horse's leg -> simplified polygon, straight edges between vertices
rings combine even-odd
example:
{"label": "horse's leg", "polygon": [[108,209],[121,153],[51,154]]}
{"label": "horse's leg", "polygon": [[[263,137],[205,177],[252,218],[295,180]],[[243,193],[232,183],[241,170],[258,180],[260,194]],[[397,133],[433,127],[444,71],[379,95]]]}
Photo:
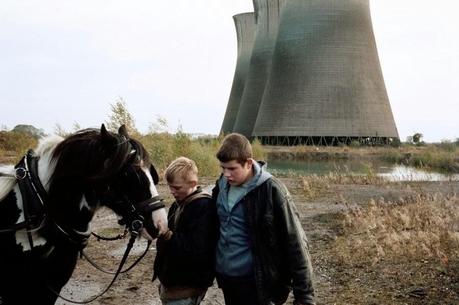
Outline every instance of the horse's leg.
{"label": "horse's leg", "polygon": [[61,247],[56,249],[46,258],[36,257],[29,253],[29,255],[20,255],[12,256],[7,253],[0,251],[0,305],[30,305],[34,304],[45,305],[54,305],[57,299],[57,295],[70,278],[77,262],[77,250],[68,250]]}
{"label": "horse's leg", "polygon": [[60,292],[63,286],[67,283],[71,276],[76,265],[78,256],[78,252],[73,249],[71,250],[65,249],[65,247],[56,247],[55,249],[48,258],[42,268],[42,276],[44,279],[42,287],[37,293],[43,300],[44,304],[53,304],[56,302],[57,296]]}
{"label": "horse's leg", "polygon": [[0,253],[0,305],[19,305],[24,304],[24,296],[27,292],[29,283],[28,271],[29,273],[28,262],[24,255],[22,247],[16,244],[16,240],[13,233],[9,233],[0,235],[0,243],[2,246]]}
{"label": "horse's leg", "polygon": [[28,263],[23,256],[19,255],[16,257],[12,257],[9,255],[0,255],[0,305],[11,305],[34,304],[28,302],[30,289],[33,284],[31,281],[31,271],[28,267]]}

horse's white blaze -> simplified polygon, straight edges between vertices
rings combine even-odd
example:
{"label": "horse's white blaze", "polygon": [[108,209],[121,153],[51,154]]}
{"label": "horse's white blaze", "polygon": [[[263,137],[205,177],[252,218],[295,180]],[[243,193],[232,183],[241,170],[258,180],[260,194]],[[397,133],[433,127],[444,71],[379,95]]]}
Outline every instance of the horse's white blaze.
{"label": "horse's white blaze", "polygon": [[[151,216],[153,220],[153,223],[157,229],[158,228],[160,231],[165,231],[167,228],[167,214],[165,210],[165,208],[162,208],[157,210],[153,211]],[[142,163],[141,166],[142,170],[148,178],[150,185],[149,185],[151,197],[154,197],[159,195],[150,172],[148,168],[145,168]],[[150,238],[148,239],[152,239],[152,237],[147,234]]]}
{"label": "horse's white blaze", "polygon": [[153,179],[149,170],[149,169],[143,166],[143,164],[142,162],[141,168],[143,172],[144,172],[147,177],[149,181],[149,188],[151,196],[151,197],[155,197],[155,196],[159,195],[159,194],[155,186]]}

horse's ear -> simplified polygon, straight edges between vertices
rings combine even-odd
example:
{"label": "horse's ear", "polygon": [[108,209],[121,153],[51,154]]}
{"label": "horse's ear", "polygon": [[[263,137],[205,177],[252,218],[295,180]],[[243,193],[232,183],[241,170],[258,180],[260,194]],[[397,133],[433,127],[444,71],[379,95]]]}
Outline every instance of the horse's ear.
{"label": "horse's ear", "polygon": [[122,136],[126,137],[126,139],[129,139],[129,137],[126,126],[124,124],[120,126],[118,130],[118,134]]}
{"label": "horse's ear", "polygon": [[100,132],[101,138],[101,140],[104,146],[110,146],[114,144],[116,144],[116,137],[111,134],[107,130],[104,124],[103,125],[102,123]]}

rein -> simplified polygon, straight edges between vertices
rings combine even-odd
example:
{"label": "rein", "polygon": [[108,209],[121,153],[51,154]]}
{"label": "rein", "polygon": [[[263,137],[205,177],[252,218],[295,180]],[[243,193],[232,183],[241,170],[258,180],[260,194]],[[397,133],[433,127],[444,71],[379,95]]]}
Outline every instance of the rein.
{"label": "rein", "polygon": [[[48,288],[53,294],[62,299],[68,302],[75,304],[86,304],[91,302],[95,300],[104,294],[109,290],[116,280],[119,274],[129,271],[132,267],[138,263],[139,259],[132,265],[124,271],[122,269],[135,242],[135,239],[139,236],[141,229],[142,231],[143,225],[140,220],[136,220],[132,222],[132,223],[129,229],[131,235],[125,251],[117,270],[114,274],[113,278],[109,285],[100,293],[94,296],[87,300],[81,301],[75,301],[64,297],[58,293],[48,286]],[[148,246],[149,246],[151,242],[150,240]],[[144,254],[140,257],[143,258]]]}
{"label": "rein", "polygon": [[126,228],[123,233],[124,234],[118,234],[117,236],[111,237],[107,237],[101,236],[93,232],[91,232],[91,236],[92,235],[97,238],[97,241],[103,240],[106,241],[113,241],[123,239],[127,236],[128,231]]}
{"label": "rein", "polygon": [[[148,240],[147,245],[143,253],[137,258],[135,262],[133,262],[131,266],[130,266],[124,270],[120,271],[121,274],[128,272],[142,260],[148,252],[150,246],[152,242],[151,240]],[[101,267],[93,260],[88,256],[84,250],[81,250],[81,255],[94,267],[100,271],[107,274],[116,274],[116,272],[106,270]]]}

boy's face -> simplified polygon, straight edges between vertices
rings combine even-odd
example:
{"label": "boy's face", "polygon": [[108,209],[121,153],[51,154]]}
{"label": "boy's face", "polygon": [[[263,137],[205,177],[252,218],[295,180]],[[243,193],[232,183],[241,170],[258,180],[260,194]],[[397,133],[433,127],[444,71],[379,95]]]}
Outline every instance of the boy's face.
{"label": "boy's face", "polygon": [[195,181],[187,181],[181,177],[176,177],[173,181],[172,183],[168,182],[168,186],[171,193],[177,202],[184,200],[188,195],[189,195],[195,191],[196,189],[197,182]]}
{"label": "boy's face", "polygon": [[223,174],[226,178],[229,184],[232,185],[239,186],[248,181],[253,175],[252,167],[253,161],[252,159],[248,159],[244,164],[240,164],[237,160],[233,160],[226,162],[219,162],[222,169]]}

